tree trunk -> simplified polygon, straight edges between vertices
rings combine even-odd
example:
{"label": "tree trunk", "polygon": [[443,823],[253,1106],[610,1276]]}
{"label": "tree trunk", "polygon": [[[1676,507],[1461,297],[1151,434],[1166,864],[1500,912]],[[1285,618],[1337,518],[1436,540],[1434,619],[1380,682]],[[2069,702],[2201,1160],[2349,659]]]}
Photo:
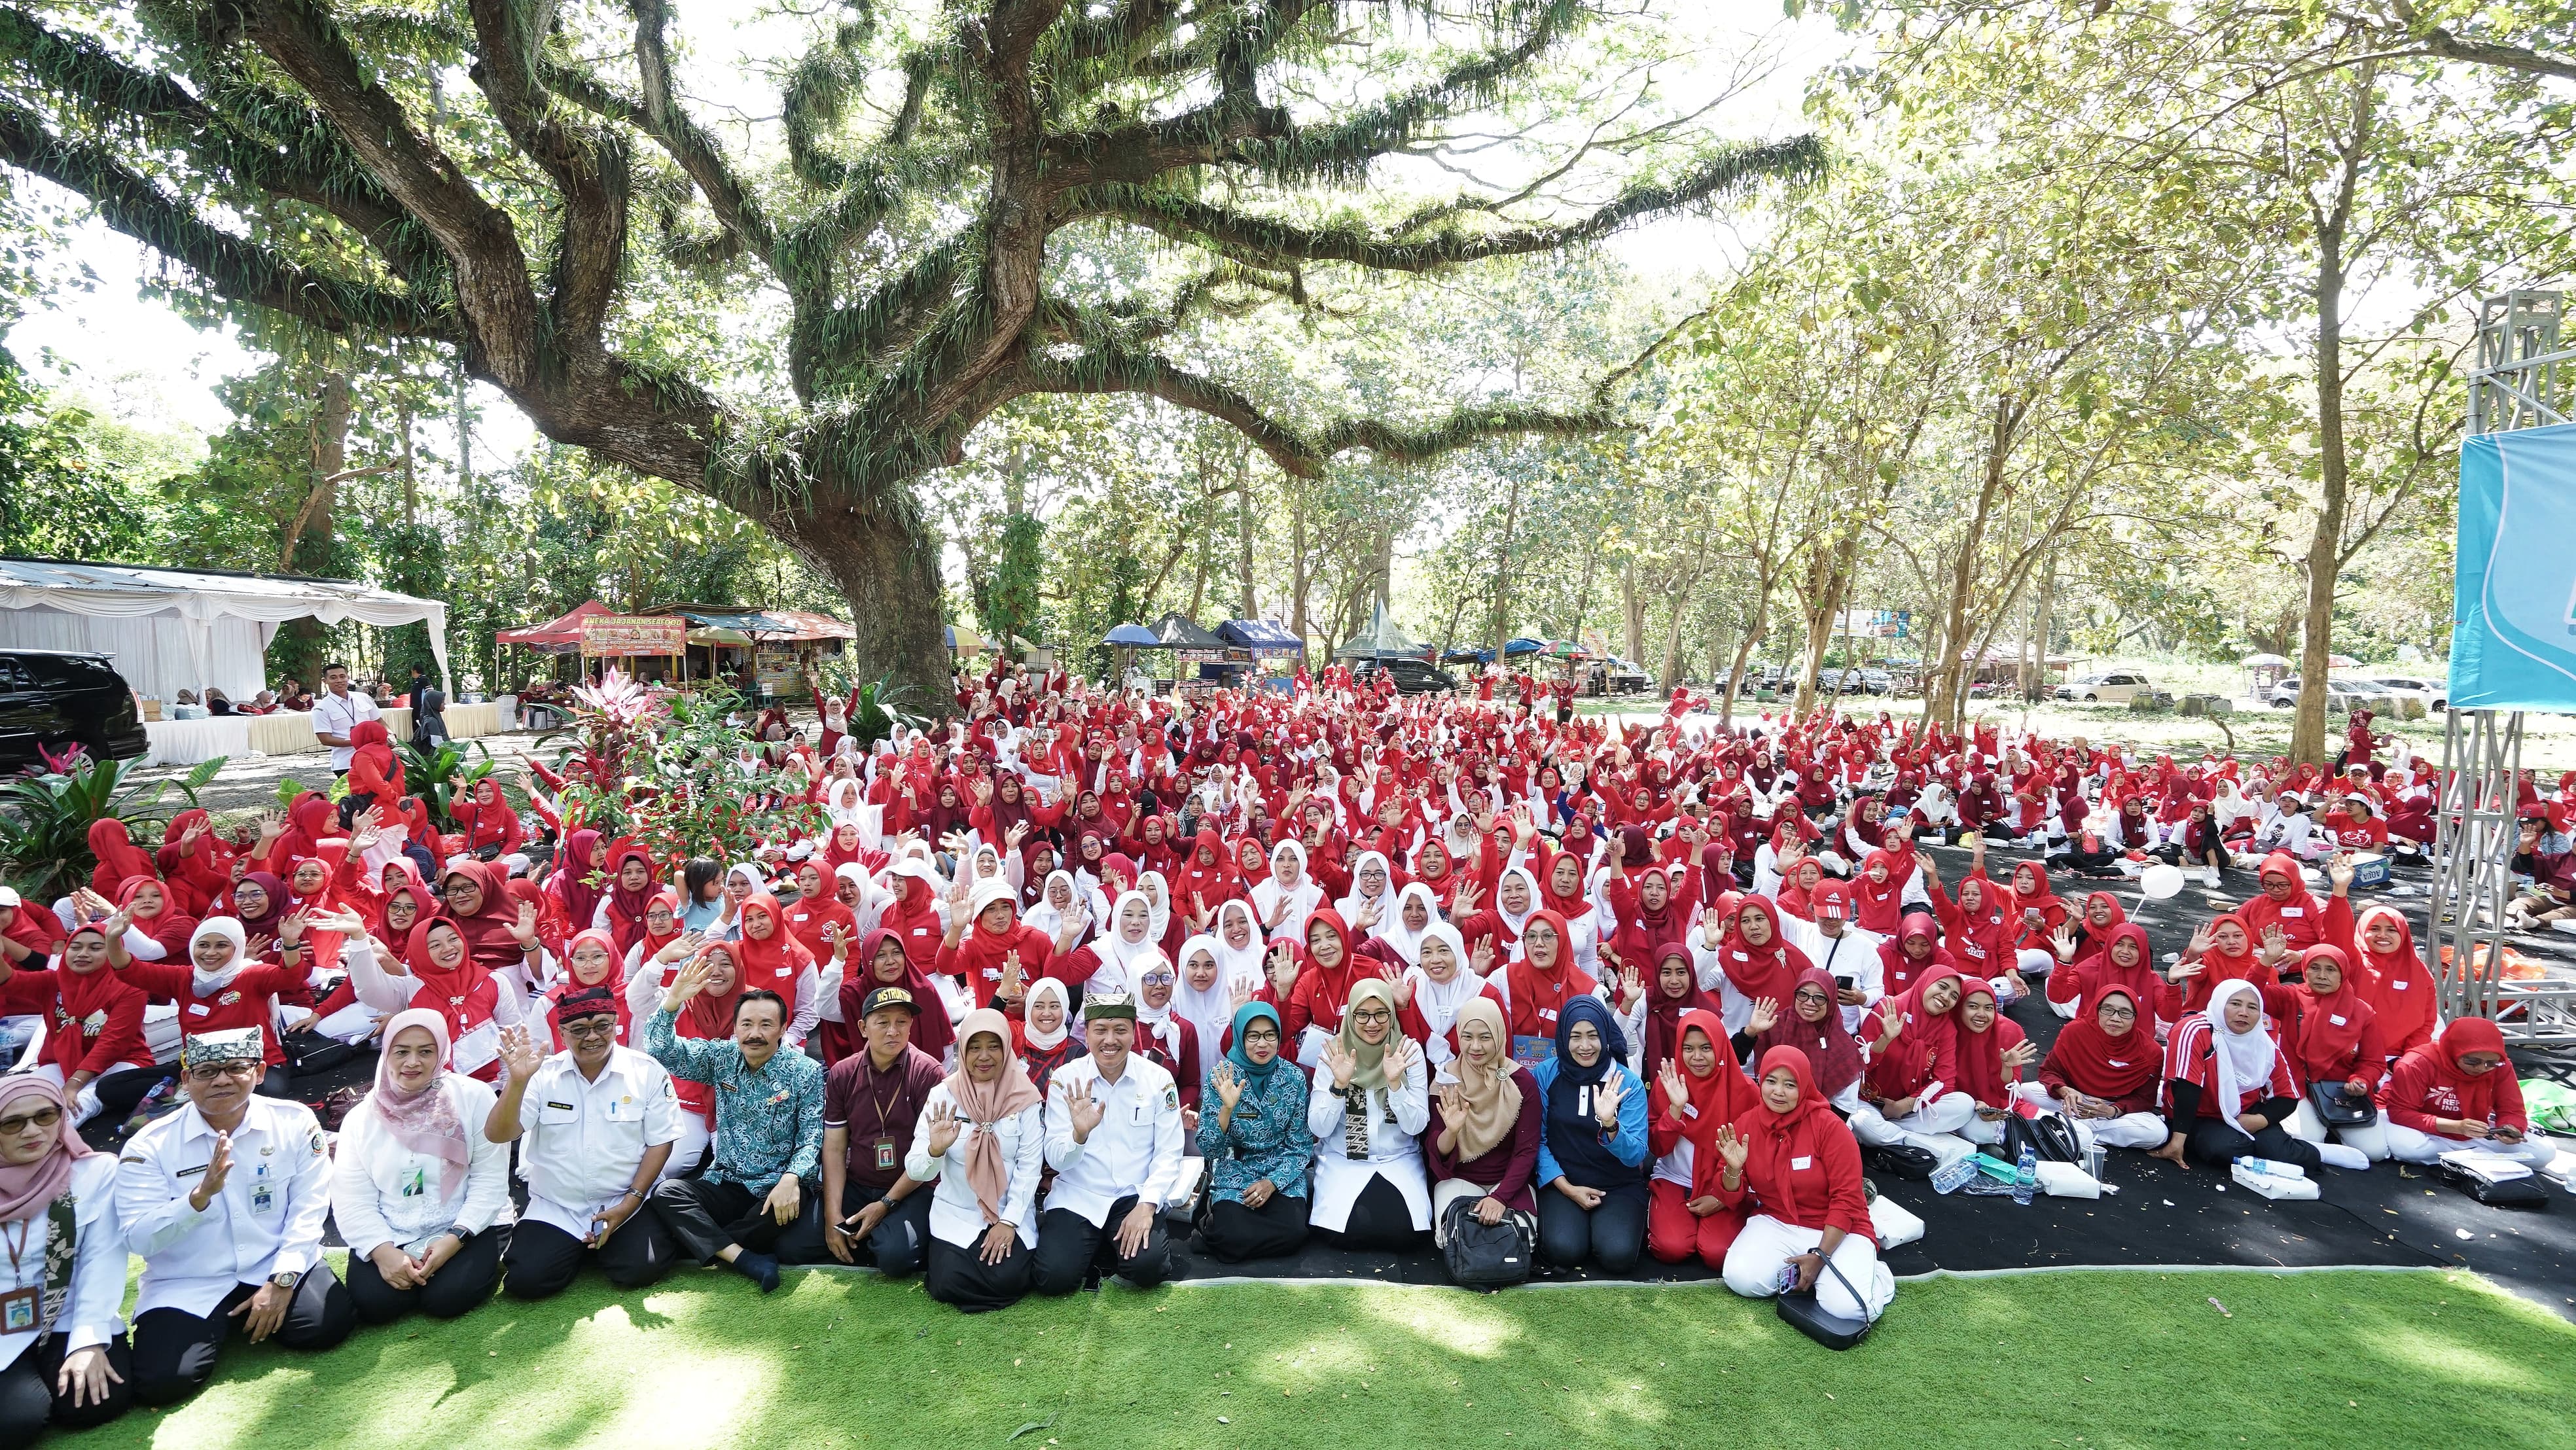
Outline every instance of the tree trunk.
{"label": "tree trunk", "polygon": [[1248,451],[1238,456],[1238,482],[1236,515],[1241,618],[1248,621],[1259,619],[1255,581],[1253,505]]}
{"label": "tree trunk", "polygon": [[2040,588],[2036,602],[2033,629],[2034,679],[2024,681],[2025,700],[2045,699],[2049,694],[2051,677],[2048,660],[2051,645],[2056,569],[2055,553],[2052,548],[2045,556]]}
{"label": "tree trunk", "polygon": [[1581,640],[1583,624],[1588,611],[1590,589],[1592,585],[1597,557],[1597,534],[1586,531],[1582,571],[1572,618],[1566,630],[1566,638],[1579,644]]}
{"label": "tree trunk", "polygon": [[1510,637],[1509,593],[1510,569],[1518,511],[1523,486],[1520,470],[1513,469],[1502,529],[1502,537],[1495,564],[1491,647],[1497,666],[1505,661],[1505,647]]}
{"label": "tree trunk", "polygon": [[2301,644],[2301,682],[2288,754],[2295,761],[2323,764],[2328,760],[2326,713],[2333,616],[2349,487],[2341,365],[2342,299],[2346,281],[2345,236],[2370,132],[2374,79],[2367,68],[2359,76],[2354,108],[2355,130],[2342,156],[2341,186],[2333,206],[2318,218],[2316,381],[2320,458],[2321,499],[2306,557],[2307,589]]}
{"label": "tree trunk", "polygon": [[913,520],[909,508],[862,508],[819,510],[775,518],[770,521],[799,555],[834,579],[849,599],[855,636],[848,647],[854,660],[889,673],[901,692],[895,703],[904,713],[940,717],[955,713],[950,655],[945,642],[939,541]]}
{"label": "tree trunk", "polygon": [[1308,628],[1308,600],[1309,586],[1306,517],[1307,488],[1303,480],[1293,480],[1290,485],[1292,492],[1291,522],[1292,526],[1291,601],[1292,618],[1291,626],[1300,639],[1306,638]]}
{"label": "tree trunk", "polygon": [[1977,572],[1977,556],[1986,524],[2002,485],[2020,414],[2009,395],[1996,399],[1982,486],[1953,566],[1952,580],[1941,629],[1943,655],[1938,673],[1940,694],[1930,702],[1936,717],[1956,729],[1963,712],[1966,672],[1975,667],[1961,658],[1961,645],[1967,634],[1967,614]]}
{"label": "tree trunk", "polygon": [[[354,405],[349,376],[335,371],[324,376],[309,427],[310,480],[305,498],[283,532],[278,567],[280,573],[330,574],[335,541],[333,510],[336,489],[345,472],[347,436]],[[273,638],[268,658],[274,674],[290,674],[300,680],[317,681],[331,628],[310,616],[285,622]]]}
{"label": "tree trunk", "polygon": [[1637,586],[1637,569],[1632,559],[1623,568],[1621,579],[1623,618],[1625,629],[1625,658],[1635,662],[1642,657],[1644,650],[1644,619],[1645,601]]}
{"label": "tree trunk", "polygon": [[1793,710],[1802,717],[1816,706],[1816,687],[1843,603],[1856,570],[1859,540],[1857,529],[1847,529],[1828,552],[1818,557],[1804,611],[1804,661]]}
{"label": "tree trunk", "polygon": [[1706,565],[1708,529],[1703,527],[1694,531],[1702,542],[1696,548],[1688,571],[1677,583],[1673,596],[1659,675],[1660,688],[1669,691],[1679,683],[1682,649],[1682,618]]}

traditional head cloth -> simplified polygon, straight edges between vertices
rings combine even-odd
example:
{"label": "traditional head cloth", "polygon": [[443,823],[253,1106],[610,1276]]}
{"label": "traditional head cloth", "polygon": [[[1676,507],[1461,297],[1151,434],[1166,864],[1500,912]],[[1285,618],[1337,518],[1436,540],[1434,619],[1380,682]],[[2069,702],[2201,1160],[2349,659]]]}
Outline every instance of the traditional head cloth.
{"label": "traditional head cloth", "polygon": [[2227,1026],[2225,1010],[2228,1002],[2239,994],[2250,996],[2260,1008],[2261,992],[2253,982],[2231,978],[2214,986],[2202,1014],[2210,1029],[2219,1120],[2241,1136],[2252,1138],[2235,1120],[2245,1092],[2266,1090],[2271,1080],[2279,1048],[2259,1015],[2256,1025],[2241,1034]]}
{"label": "traditional head cloth", "polygon": [[595,1015],[615,1015],[624,1018],[623,1004],[620,995],[603,986],[572,987],[555,998],[555,1016],[558,1024]]}
{"label": "traditional head cloth", "polygon": [[1134,996],[1124,993],[1087,993],[1081,1017],[1085,1023],[1100,1020],[1125,1020],[1133,1023],[1137,1018],[1137,1003]]}
{"label": "traditional head cloth", "polygon": [[[978,1131],[967,1135],[967,1177],[987,1225],[999,1222],[1000,1209],[1008,1190],[1008,1166],[993,1126],[1040,1103],[1041,1098],[1020,1060],[1012,1053],[1010,1024],[999,1010],[986,1008],[967,1013],[959,1027],[960,1067],[944,1081],[952,1100]],[[989,1084],[975,1084],[964,1070],[962,1049],[979,1033],[997,1037],[1005,1057],[1001,1073]]]}
{"label": "traditional head cloth", "polygon": [[[404,1149],[441,1161],[440,1200],[454,1196],[464,1179],[471,1158],[464,1125],[444,1089],[443,1078],[451,1047],[445,1016],[431,1009],[411,1008],[398,1013],[385,1023],[382,1039],[387,1049],[378,1059],[373,1092],[362,1101]],[[399,1034],[414,1027],[428,1032],[435,1043],[438,1067],[425,1087],[409,1093],[400,1089],[393,1074],[391,1048]]]}
{"label": "traditional head cloth", "polygon": [[[1857,1079],[1865,1068],[1859,1044],[1850,1034],[1838,1003],[1837,985],[1830,973],[1812,966],[1798,976],[1791,1000],[1780,1002],[1773,1024],[1756,1042],[1756,1054],[1766,1054],[1771,1047],[1793,1046],[1806,1054],[1819,1089],[1829,1098]],[[1794,991],[1813,986],[1825,991],[1829,1004],[1822,1020],[1810,1023],[1796,1012]]]}
{"label": "traditional head cloth", "polygon": [[[1352,982],[1337,1037],[1343,1050],[1352,1057],[1356,1065],[1352,1081],[1353,1089],[1382,1091],[1390,1087],[1383,1072],[1383,1056],[1400,1032],[1392,1020],[1397,1013],[1392,983],[1381,977],[1365,976]],[[1358,1036],[1352,1013],[1365,998],[1383,1002],[1390,1019],[1387,1034],[1374,1044],[1368,1043]]]}
{"label": "traditional head cloth", "polygon": [[183,1064],[188,1067],[246,1061],[256,1064],[265,1061],[265,1043],[262,1029],[250,1027],[186,1035],[183,1041]]}
{"label": "traditional head cloth", "polygon": [[1451,1059],[1451,1069],[1457,1078],[1462,1112],[1446,1121],[1456,1129],[1455,1158],[1462,1163],[1485,1156],[1515,1131],[1523,1099],[1508,1052],[1511,1035],[1498,1003],[1480,993],[1457,1008],[1456,1023],[1482,1022],[1497,1045],[1497,1055],[1481,1068],[1461,1054]]}
{"label": "traditional head cloth", "polygon": [[1238,1073],[1251,1082],[1265,1082],[1286,1060],[1284,1052],[1277,1053],[1266,1063],[1253,1063],[1244,1049],[1245,1034],[1251,1021],[1267,1016],[1285,1044],[1285,1031],[1278,1012],[1270,1003],[1255,1001],[1246,1003],[1234,1011],[1230,1023],[1231,1041],[1224,1056]]}
{"label": "traditional head cloth", "polygon": [[51,1105],[62,1116],[54,1142],[40,1159],[24,1164],[0,1164],[0,1221],[15,1222],[30,1219],[43,1212],[68,1189],[75,1162],[93,1152],[75,1129],[60,1089],[45,1078],[32,1074],[12,1074],[0,1078],[0,1115],[5,1115],[13,1105],[31,1100]]}
{"label": "traditional head cloth", "polygon": [[1052,996],[1065,1014],[1053,1031],[1042,1031],[1034,1026],[1034,1015],[1024,1017],[1022,1029],[1028,1046],[1041,1051],[1051,1049],[1064,1041],[1070,1030],[1070,1013],[1069,1002],[1064,984],[1055,978],[1042,977],[1028,986],[1024,1010],[1042,996]]}

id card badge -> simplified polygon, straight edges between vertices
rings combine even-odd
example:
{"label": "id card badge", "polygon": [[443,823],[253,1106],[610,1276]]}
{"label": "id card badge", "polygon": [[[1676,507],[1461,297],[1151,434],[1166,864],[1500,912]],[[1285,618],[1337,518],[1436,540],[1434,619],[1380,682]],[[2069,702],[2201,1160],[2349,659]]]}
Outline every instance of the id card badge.
{"label": "id card badge", "polygon": [[1555,1046],[1552,1038],[1530,1035],[1514,1035],[1511,1044],[1511,1057],[1516,1064],[1529,1065],[1550,1060],[1555,1056]]}
{"label": "id card badge", "polygon": [[266,1165],[262,1163],[258,1170],[258,1175],[253,1187],[251,1206],[255,1214],[263,1214],[271,1211],[274,1201],[272,1189],[265,1179]]}
{"label": "id card badge", "polygon": [[32,1286],[0,1294],[0,1333],[14,1334],[37,1329],[40,1290]]}
{"label": "id card badge", "polygon": [[897,1167],[896,1145],[891,1138],[880,1138],[875,1141],[874,1149],[875,1168],[880,1171],[891,1171]]}

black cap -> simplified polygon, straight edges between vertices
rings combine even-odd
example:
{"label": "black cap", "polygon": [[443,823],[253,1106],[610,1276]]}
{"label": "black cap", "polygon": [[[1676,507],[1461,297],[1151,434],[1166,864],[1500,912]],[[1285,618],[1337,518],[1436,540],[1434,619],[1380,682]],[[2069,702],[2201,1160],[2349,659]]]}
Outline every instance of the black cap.
{"label": "black cap", "polygon": [[917,1016],[920,1009],[908,987],[897,985],[881,985],[870,990],[862,1000],[860,1015],[863,1021],[881,1009],[900,1008]]}

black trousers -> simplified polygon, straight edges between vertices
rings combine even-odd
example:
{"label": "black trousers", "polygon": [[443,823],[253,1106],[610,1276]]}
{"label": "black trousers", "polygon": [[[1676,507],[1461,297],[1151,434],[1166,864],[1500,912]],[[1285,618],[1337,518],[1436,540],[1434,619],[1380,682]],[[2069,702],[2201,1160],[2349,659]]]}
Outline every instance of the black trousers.
{"label": "black trousers", "polygon": [[1067,1209],[1048,1210],[1040,1216],[1033,1270],[1033,1289],[1049,1296],[1071,1293],[1082,1287],[1089,1271],[1096,1267],[1103,1275],[1114,1274],[1138,1288],[1154,1288],[1173,1276],[1172,1250],[1158,1213],[1143,1246],[1133,1258],[1121,1254],[1116,1230],[1138,1204],[1136,1195],[1126,1195],[1112,1204],[1101,1227],[1094,1227],[1085,1216]]}
{"label": "black trousers", "polygon": [[1415,1229],[1411,1209],[1401,1190],[1389,1178],[1376,1175],[1357,1197],[1339,1233],[1318,1227],[1310,1230],[1315,1236],[1348,1249],[1405,1249],[1415,1247],[1428,1240],[1428,1229]]}
{"label": "black trousers", "polygon": [[122,1334],[103,1345],[111,1371],[124,1378],[125,1383],[110,1382],[104,1399],[74,1405],[69,1394],[56,1394],[57,1378],[68,1348],[68,1336],[57,1332],[26,1350],[0,1374],[0,1450],[11,1450],[34,1443],[48,1425],[66,1429],[87,1429],[119,1418],[132,1403],[133,1364],[130,1346]]}
{"label": "black trousers", "polygon": [[1645,1193],[1621,1191],[1608,1194],[1597,1208],[1586,1210],[1552,1186],[1538,1189],[1539,1256],[1554,1267],[1573,1268],[1591,1258],[1605,1273],[1625,1274],[1635,1269],[1644,1245],[1650,1199]]}
{"label": "black trousers", "polygon": [[647,1203],[682,1251],[704,1265],[716,1262],[719,1251],[729,1244],[757,1253],[773,1254],[786,1264],[813,1264],[829,1257],[823,1245],[819,1180],[800,1179],[800,1212],[790,1224],[780,1225],[765,1205],[767,1190],[755,1191],[739,1183],[698,1178],[665,1180],[656,1185]]}
{"label": "black trousers", "polygon": [[[924,1182],[903,1200],[889,1205],[886,1216],[853,1255],[860,1265],[891,1276],[909,1275],[923,1268],[927,1246],[930,1241],[929,1219],[935,1185]],[[845,1180],[837,1218],[843,1222],[886,1197],[886,1190]]]}
{"label": "black trousers", "polygon": [[174,1076],[175,1068],[126,1066],[113,1069],[101,1075],[91,1084],[102,1106],[102,1117],[119,1122],[132,1115],[142,1098],[153,1086]]}
{"label": "black trousers", "polygon": [[924,1289],[933,1300],[953,1306],[966,1313],[978,1313],[1007,1307],[1026,1295],[1032,1287],[1036,1255],[1014,1235],[1009,1252],[1000,1264],[984,1265],[978,1248],[961,1249],[933,1237],[928,1243],[923,1271]]}
{"label": "black trousers", "polygon": [[571,1285],[586,1260],[595,1260],[612,1285],[621,1289],[638,1289],[660,1281],[678,1261],[680,1251],[659,1217],[641,1206],[597,1250],[589,1248],[583,1240],[551,1224],[522,1219],[512,1228],[502,1259],[502,1291],[512,1299],[537,1300],[560,1292]]}
{"label": "black trousers", "polygon": [[[240,1283],[205,1317],[167,1306],[137,1315],[132,1334],[133,1369],[129,1377],[135,1402],[146,1405],[171,1405],[193,1396],[209,1378],[224,1340],[239,1329],[248,1316],[234,1317],[229,1312],[254,1294],[256,1286]],[[272,1340],[287,1350],[328,1350],[345,1341],[357,1325],[352,1296],[325,1261],[305,1273]]]}
{"label": "black trousers", "polygon": [[2187,1131],[2185,1151],[2188,1160],[2224,1170],[2238,1156],[2254,1156],[2296,1163],[2313,1172],[2322,1162],[2315,1145],[2295,1137],[2279,1124],[2272,1124],[2253,1135],[2250,1141],[2232,1126],[2213,1118],[2201,1117]]}
{"label": "black trousers", "polygon": [[369,1325],[387,1324],[417,1310],[437,1319],[455,1319],[490,1300],[501,1278],[502,1233],[487,1230],[468,1240],[423,1286],[398,1289],[388,1284],[371,1258],[352,1252],[348,1260],[348,1291],[359,1319]]}
{"label": "black trousers", "polygon": [[1207,1217],[1193,1245],[1228,1263],[1295,1254],[1304,1244],[1309,1234],[1310,1200],[1275,1193],[1257,1210],[1236,1201],[1221,1200],[1211,1203]]}

